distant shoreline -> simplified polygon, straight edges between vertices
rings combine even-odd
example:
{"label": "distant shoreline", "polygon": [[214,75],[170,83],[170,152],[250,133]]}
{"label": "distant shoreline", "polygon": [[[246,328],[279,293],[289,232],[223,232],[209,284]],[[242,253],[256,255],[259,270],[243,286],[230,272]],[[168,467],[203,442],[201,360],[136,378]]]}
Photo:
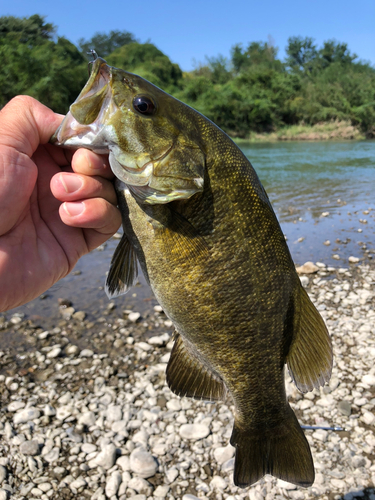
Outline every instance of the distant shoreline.
{"label": "distant shoreline", "polygon": [[268,133],[259,133],[251,132],[247,138],[234,138],[234,141],[239,144],[246,142],[267,142],[290,141],[328,141],[351,140],[366,140],[366,135],[357,127],[352,125],[350,121],[342,121],[338,122],[325,122],[312,125],[303,125],[305,124],[287,126],[275,131]]}

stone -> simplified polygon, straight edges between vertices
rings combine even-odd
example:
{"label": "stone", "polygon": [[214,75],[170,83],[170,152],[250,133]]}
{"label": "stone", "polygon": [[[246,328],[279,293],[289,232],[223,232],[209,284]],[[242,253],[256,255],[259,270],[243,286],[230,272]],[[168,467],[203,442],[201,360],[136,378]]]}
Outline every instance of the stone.
{"label": "stone", "polygon": [[94,353],[92,350],[88,349],[83,349],[80,353],[79,357],[86,357],[88,358],[93,357]]}
{"label": "stone", "polygon": [[81,488],[85,487],[87,484],[86,480],[81,476],[80,476],[69,484],[70,489],[74,489],[78,490]]}
{"label": "stone", "polygon": [[363,411],[363,415],[360,418],[365,424],[369,425],[373,425],[375,422],[375,415],[372,413],[368,411]]}
{"label": "stone", "polygon": [[130,458],[130,469],[136,474],[140,477],[145,479],[154,476],[157,470],[158,464],[152,455],[148,452],[141,449],[136,449],[131,452]]}
{"label": "stone", "polygon": [[196,423],[194,424],[185,424],[181,426],[179,432],[181,437],[187,439],[192,439],[197,440],[202,439],[208,436],[210,432],[209,428],[208,426],[203,424]]}
{"label": "stone", "polygon": [[97,446],[95,444],[89,443],[83,443],[81,447],[81,451],[87,454],[91,453],[97,450]]}
{"label": "stone", "polygon": [[78,321],[84,321],[84,320],[86,317],[86,313],[83,311],[77,311],[72,315],[73,319],[76,319]]}
{"label": "stone", "polygon": [[139,312],[132,312],[128,314],[128,320],[134,323],[138,321],[140,319],[141,315]]}
{"label": "stone", "polygon": [[114,471],[106,482],[105,493],[108,498],[110,498],[115,495],[117,495],[118,490],[120,485],[122,481],[122,476],[120,472],[118,471]]}
{"label": "stone", "polygon": [[345,400],[338,402],[338,409],[341,414],[345,416],[350,416],[351,414],[351,403]]}
{"label": "stone", "polygon": [[14,424],[17,425],[31,421],[35,420],[35,419],[39,418],[40,414],[39,410],[33,407],[29,407],[22,410],[18,412],[14,415],[13,420]]}
{"label": "stone", "polygon": [[15,401],[11,403],[7,406],[8,412],[16,412],[21,409],[25,407],[25,402],[21,401]]}
{"label": "stone", "polygon": [[367,385],[372,387],[375,386],[375,375],[371,374],[367,374],[362,377],[362,382]]}
{"label": "stone", "polygon": [[145,494],[147,497],[151,496],[153,489],[150,483],[144,478],[138,477],[134,477],[129,481],[128,486],[130,488],[141,494]]}
{"label": "stone", "polygon": [[358,263],[360,259],[356,257],[352,256],[351,255],[348,259],[349,262],[352,263]]}
{"label": "stone", "polygon": [[220,476],[215,475],[211,481],[210,480],[210,484],[211,488],[216,489],[223,491],[227,486],[227,481],[226,483],[225,479]]}
{"label": "stone", "polygon": [[175,481],[179,474],[178,470],[176,468],[172,467],[166,471],[165,475],[168,481],[169,482],[171,483]]}
{"label": "stone", "polygon": [[167,485],[160,485],[154,490],[153,495],[154,497],[165,498],[167,495],[170,489],[171,488]]}
{"label": "stone", "polygon": [[43,411],[45,416],[52,416],[56,415],[56,411],[54,407],[51,405],[50,404],[46,404]]}
{"label": "stone", "polygon": [[46,354],[47,358],[52,359],[57,357],[61,354],[62,350],[61,347],[57,346],[55,346]]}
{"label": "stone", "polygon": [[110,422],[121,421],[122,417],[122,410],[121,406],[112,405],[108,407],[108,409],[106,411],[106,420]]}
{"label": "stone", "polygon": [[6,479],[7,475],[7,470],[4,466],[0,465],[0,484]]}
{"label": "stone", "polygon": [[73,407],[69,405],[65,405],[67,406],[63,406],[57,409],[56,413],[56,417],[57,419],[62,421],[69,417],[72,413],[73,411]]}
{"label": "stone", "polygon": [[70,345],[65,348],[65,353],[70,356],[73,356],[79,353],[80,350],[78,346],[74,345]]}
{"label": "stone", "polygon": [[23,455],[27,455],[34,456],[39,454],[40,452],[38,441],[34,440],[29,440],[31,441],[26,441],[21,444],[20,447],[20,451]]}
{"label": "stone", "polygon": [[104,446],[103,445],[102,451],[98,454],[94,460],[95,464],[102,467],[106,470],[112,468],[115,463],[116,459],[116,449],[115,445],[111,443]]}
{"label": "stone", "polygon": [[90,412],[85,412],[80,415],[77,420],[78,422],[78,424],[85,425],[88,427],[92,426],[96,423],[97,419],[94,413],[95,412],[88,411]]}
{"label": "stone", "polygon": [[167,408],[170,410],[176,411],[180,411],[181,409],[181,404],[180,400],[176,399],[172,399],[166,403]]}
{"label": "stone", "polygon": [[129,471],[130,471],[130,460],[128,456],[124,455],[124,456],[119,457],[116,462],[116,466],[117,464],[124,472]]}
{"label": "stone", "polygon": [[235,448],[229,444],[229,446],[216,448],[214,451],[214,457],[218,464],[221,465],[232,458],[233,457],[235,452]]}
{"label": "stone", "polygon": [[43,456],[44,460],[48,462],[48,463],[52,463],[57,461],[59,457],[60,451],[61,450],[57,447],[54,447],[51,451]]}
{"label": "stone", "polygon": [[309,261],[302,265],[303,266],[296,267],[296,270],[298,274],[313,274],[318,272],[319,271],[319,267],[314,264],[313,262]]}

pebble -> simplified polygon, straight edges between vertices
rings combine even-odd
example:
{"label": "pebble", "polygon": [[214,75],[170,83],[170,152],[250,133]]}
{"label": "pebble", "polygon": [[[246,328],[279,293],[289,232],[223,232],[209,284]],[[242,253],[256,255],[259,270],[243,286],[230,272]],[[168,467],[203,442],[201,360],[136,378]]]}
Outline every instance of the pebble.
{"label": "pebble", "polygon": [[358,263],[360,259],[356,257],[352,256],[351,255],[348,259],[349,262],[352,263]]}
{"label": "pebble", "polygon": [[4,466],[0,465],[0,484],[6,479],[7,475],[7,470]]}
{"label": "pebble", "polygon": [[196,440],[202,439],[208,436],[210,432],[210,430],[208,426],[203,424],[185,424],[181,426],[179,432],[181,436],[182,437],[186,439],[198,439]]}
{"label": "pebble", "polygon": [[11,403],[7,406],[8,412],[16,412],[21,409],[25,407],[25,402],[21,401],[15,401]]}
{"label": "pebble", "polygon": [[235,452],[235,448],[229,444],[225,447],[219,447],[214,450],[214,457],[218,464],[221,465],[229,460],[233,457]]}
{"label": "pebble", "polygon": [[14,424],[17,425],[31,421],[35,419],[39,418],[40,414],[39,410],[33,407],[29,407],[22,410],[18,412],[14,415],[13,420]]}
{"label": "pebble", "polygon": [[313,262],[309,261],[302,265],[303,266],[296,267],[296,270],[298,274],[313,274],[318,272],[319,271],[319,267],[314,264]]}
{"label": "pebble", "polygon": [[130,455],[130,469],[136,474],[140,477],[146,479],[155,475],[158,465],[156,461],[152,455],[148,452],[141,449],[135,449]]}
{"label": "pebble", "polygon": [[92,350],[88,349],[84,349],[80,352],[79,356],[82,357],[91,358],[94,354],[94,352]]}
{"label": "pebble", "polygon": [[47,358],[52,359],[57,357],[61,354],[62,350],[61,347],[57,346],[55,346],[46,354]]}
{"label": "pebble", "polygon": [[34,456],[39,454],[40,450],[38,442],[35,440],[29,440],[31,441],[26,441],[21,444],[20,447],[20,452],[25,455],[27,455]]}
{"label": "pebble", "polygon": [[134,323],[138,321],[140,319],[141,315],[139,312],[132,312],[128,314],[128,320]]}
{"label": "pebble", "polygon": [[117,494],[120,485],[122,481],[122,476],[120,472],[118,471],[114,471],[107,480],[106,484],[105,493],[108,498],[110,498],[115,495]]}
{"label": "pebble", "polygon": [[116,447],[113,443],[103,446],[102,451],[98,454],[94,460],[94,463],[98,466],[102,467],[106,470],[112,468],[115,463],[116,459]]}
{"label": "pebble", "polygon": [[57,447],[54,447],[51,451],[43,456],[43,459],[49,463],[53,463],[57,461],[59,457],[60,451],[61,450]]}

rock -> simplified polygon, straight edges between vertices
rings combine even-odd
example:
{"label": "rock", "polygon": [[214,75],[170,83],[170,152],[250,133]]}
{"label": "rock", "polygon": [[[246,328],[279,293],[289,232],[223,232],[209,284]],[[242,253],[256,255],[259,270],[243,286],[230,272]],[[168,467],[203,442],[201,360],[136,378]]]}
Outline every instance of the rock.
{"label": "rock", "polygon": [[68,321],[71,319],[73,314],[74,314],[75,310],[73,307],[65,307],[60,309],[61,313],[61,314],[64,319]]}
{"label": "rock", "polygon": [[114,471],[111,475],[107,481],[105,489],[105,493],[108,498],[110,498],[115,495],[117,495],[118,490],[120,485],[122,481],[122,476],[120,472],[118,471]]}
{"label": "rock", "polygon": [[22,401],[15,401],[11,403],[7,406],[8,412],[16,412],[21,409],[25,407],[25,403]]}
{"label": "rock", "polygon": [[129,481],[128,486],[130,488],[134,490],[139,493],[144,494],[148,497],[149,496],[151,496],[153,489],[150,483],[143,478],[139,477],[134,477]]}
{"label": "rock", "polygon": [[375,386],[375,376],[371,374],[367,374],[362,377],[362,382],[367,385],[371,387]]}
{"label": "rock", "polygon": [[86,480],[81,476],[80,476],[69,484],[70,489],[73,490],[78,490],[81,488],[85,487],[87,484]]}
{"label": "rock", "polygon": [[21,444],[20,447],[20,452],[25,455],[35,456],[39,454],[40,450],[38,442],[35,440],[29,440],[31,441],[26,441]]}
{"label": "rock", "polygon": [[130,471],[130,460],[128,456],[122,456],[117,459],[116,464],[117,465],[124,471],[122,472]]}
{"label": "rock", "polygon": [[178,477],[179,473],[177,469],[173,467],[170,469],[166,471],[165,475],[167,479],[170,483],[174,482],[177,477]]}
{"label": "rock", "polygon": [[52,416],[56,415],[56,411],[54,407],[52,405],[48,404],[44,407],[44,409],[43,411],[45,416]]}
{"label": "rock", "polygon": [[348,259],[349,262],[352,263],[358,263],[360,259],[356,257],[352,256],[351,255]]}
{"label": "rock", "polygon": [[77,420],[78,420],[78,424],[85,425],[88,427],[92,426],[95,424],[97,419],[94,413],[90,411],[89,412],[85,412],[80,415]]}
{"label": "rock", "polygon": [[172,399],[166,403],[167,408],[170,410],[176,411],[180,411],[181,409],[181,404],[180,400],[176,399]]}
{"label": "rock", "polygon": [[51,451],[43,456],[44,460],[48,462],[48,463],[52,463],[57,461],[59,457],[60,451],[61,450],[57,447],[54,447]]}
{"label": "rock", "polygon": [[57,409],[56,413],[56,417],[57,419],[62,421],[71,416],[73,411],[73,407],[69,405],[65,405],[67,406],[63,406]]}
{"label": "rock", "polygon": [[7,470],[4,466],[0,465],[0,484],[6,479],[7,475]]}
{"label": "rock", "polygon": [[301,283],[303,287],[307,287],[309,283],[309,278],[306,276],[301,276],[300,279]]}
{"label": "rock", "polygon": [[158,465],[156,461],[152,455],[148,452],[141,449],[135,449],[130,456],[130,469],[136,474],[140,477],[145,479],[154,476],[157,471]]}
{"label": "rock", "polygon": [[79,357],[84,357],[91,358],[94,354],[94,352],[92,350],[88,349],[83,349],[80,353]]}
{"label": "rock", "polygon": [[319,271],[319,267],[314,264],[313,262],[309,261],[302,265],[303,266],[296,267],[296,270],[298,274],[311,274],[315,273]]}
{"label": "rock", "polygon": [[111,404],[106,411],[106,417],[107,421],[112,422],[121,421],[122,417],[122,410],[121,406],[112,405]]}
{"label": "rock", "polygon": [[183,494],[182,500],[200,500],[200,498],[194,495],[190,494],[185,494],[184,496]]}
{"label": "rock", "polygon": [[81,451],[87,454],[92,453],[97,450],[97,446],[95,444],[89,443],[83,443],[81,447]]}
{"label": "rock", "polygon": [[167,495],[170,489],[171,488],[167,485],[160,485],[154,490],[153,495],[153,497],[165,498]]}
{"label": "rock", "polygon": [[202,439],[208,436],[210,432],[209,428],[207,425],[196,423],[198,424],[185,424],[181,426],[179,432],[181,437],[185,438],[186,439],[193,439],[195,440]]}
{"label": "rock", "polygon": [[65,353],[70,356],[73,356],[79,353],[80,350],[79,350],[78,346],[74,345],[70,345],[65,348]]}
{"label": "rock", "polygon": [[214,455],[215,459],[219,465],[221,465],[233,457],[235,452],[235,448],[229,444],[228,446],[216,448],[214,451]]}
{"label": "rock", "polygon": [[22,410],[18,412],[14,415],[13,420],[14,424],[17,425],[31,421],[35,420],[35,419],[39,418],[40,414],[39,410],[33,407],[29,407]]}
{"label": "rock", "polygon": [[61,347],[57,346],[55,346],[46,354],[47,358],[52,359],[57,357],[61,354],[62,350]]}
{"label": "rock", "polygon": [[215,475],[211,481],[210,483],[210,487],[214,489],[217,489],[222,491],[227,487],[227,483],[223,477]]}
{"label": "rock", "polygon": [[141,315],[139,312],[132,312],[128,314],[128,320],[134,323],[138,321],[140,319]]}
{"label": "rock", "polygon": [[373,425],[375,422],[375,415],[372,413],[368,411],[363,411],[363,415],[360,418],[362,421],[368,425]]}
{"label": "rock", "polygon": [[102,451],[98,454],[94,460],[96,465],[102,467],[106,470],[112,468],[115,463],[116,459],[116,449],[115,445],[113,443],[103,446]]}
{"label": "rock", "polygon": [[72,315],[73,319],[75,319],[79,321],[84,321],[84,320],[86,317],[86,313],[83,311],[77,311]]}
{"label": "rock", "polygon": [[343,400],[338,403],[338,409],[341,414],[345,416],[350,416],[351,414],[351,403],[347,401]]}

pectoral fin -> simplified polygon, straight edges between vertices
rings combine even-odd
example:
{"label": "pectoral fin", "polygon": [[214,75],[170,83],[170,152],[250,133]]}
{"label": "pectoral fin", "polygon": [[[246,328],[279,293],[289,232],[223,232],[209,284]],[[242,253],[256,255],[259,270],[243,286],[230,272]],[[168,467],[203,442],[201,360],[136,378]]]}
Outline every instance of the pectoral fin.
{"label": "pectoral fin", "polygon": [[296,306],[293,339],[287,358],[287,362],[290,374],[300,392],[307,392],[324,385],[330,378],[332,369],[333,357],[331,340],[324,322],[322,318],[311,301],[306,291],[301,287],[299,302]]}
{"label": "pectoral fin", "polygon": [[213,401],[224,400],[226,395],[226,389],[224,383],[220,378],[207,368],[203,364],[194,354],[187,349],[181,336],[176,331],[175,336],[175,341],[167,368],[166,373],[167,382],[171,390],[178,396],[185,396],[203,400]]}
{"label": "pectoral fin", "polygon": [[123,235],[113,255],[109,272],[107,277],[105,289],[107,296],[111,298],[124,294],[135,284],[138,276],[138,271],[137,258],[134,247],[132,246],[127,237]]}

